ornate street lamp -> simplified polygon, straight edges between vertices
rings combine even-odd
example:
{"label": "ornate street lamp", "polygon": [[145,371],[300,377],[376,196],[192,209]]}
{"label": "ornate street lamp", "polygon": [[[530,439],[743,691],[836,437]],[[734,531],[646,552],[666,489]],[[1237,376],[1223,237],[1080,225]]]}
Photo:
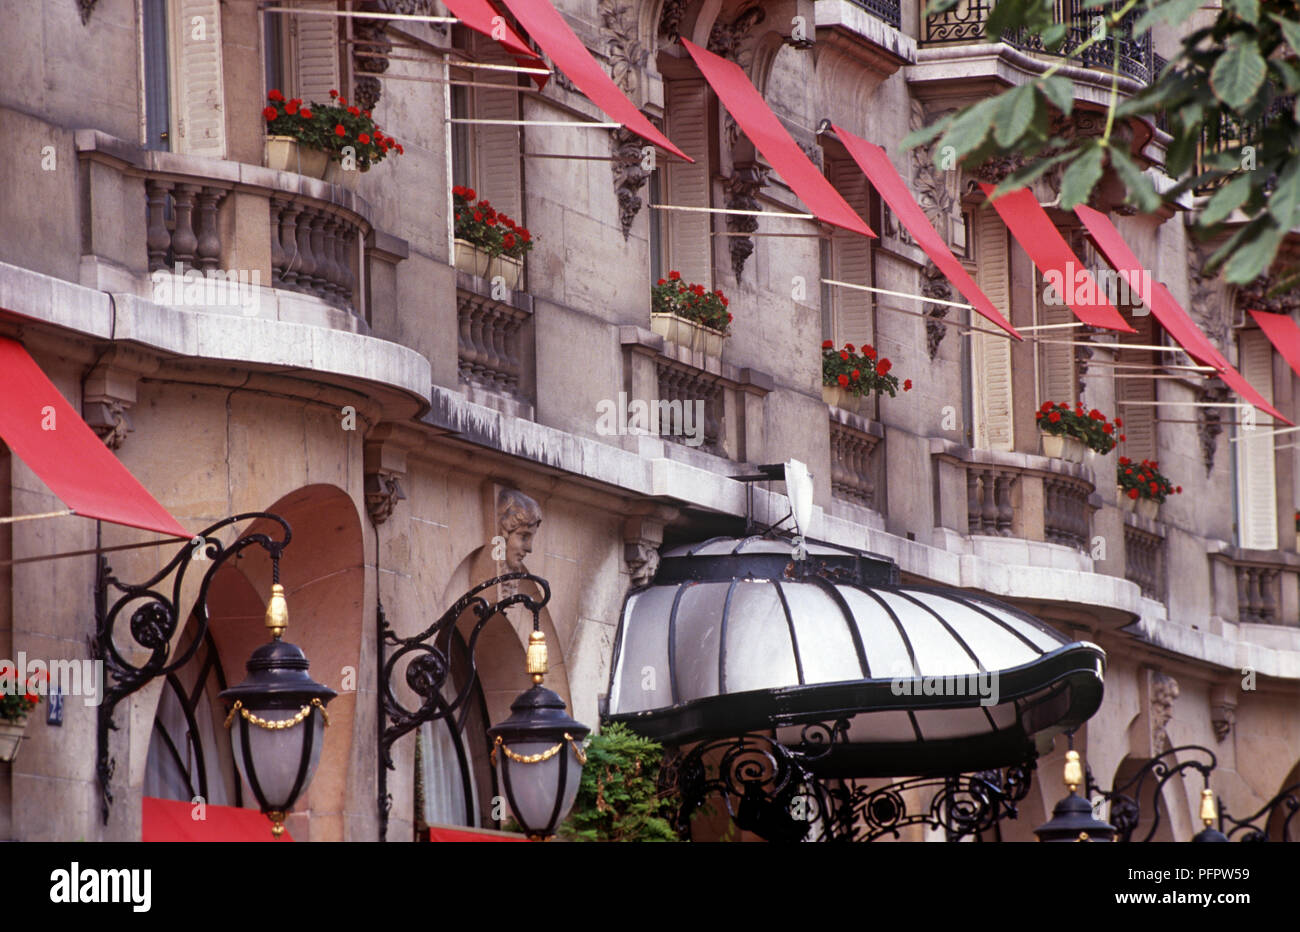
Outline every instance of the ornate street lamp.
{"label": "ornate street lamp", "polygon": [[[391,798],[387,792],[387,770],[395,769],[390,748],[397,739],[426,722],[449,719],[455,728],[456,714],[470,698],[477,678],[475,650],[483,626],[513,605],[521,604],[532,613],[532,628],[525,657],[526,667],[535,684],[515,699],[508,719],[486,730],[493,747],[491,753],[511,815],[529,838],[540,841],[553,836],[573,805],[586,757],[581,744],[590,729],[568,716],[563,698],[541,684],[548,667],[547,650],[540,624],[540,612],[551,596],[548,581],[522,571],[493,578],[468,591],[423,633],[399,639],[379,610],[379,683],[380,721],[379,786],[380,840],[385,839]],[[449,700],[442,689],[451,672],[447,644],[457,623],[469,611],[477,618],[467,637],[469,675]],[[410,710],[399,701],[392,685],[397,666],[406,657],[405,681],[421,699],[420,707]],[[491,604],[481,593],[501,585],[527,580],[542,592],[540,600],[517,590]],[[466,819],[472,819],[468,794]],[[385,647],[397,648],[387,657]]]}
{"label": "ornate street lamp", "polygon": [[272,594],[266,609],[266,623],[273,640],[255,650],[246,665],[248,677],[241,685],[221,691],[221,698],[232,705],[225,723],[228,729],[238,716],[237,730],[231,736],[237,770],[252,790],[262,810],[272,822],[272,833],[277,838],[283,833],[285,816],[310,782],[319,761],[327,719],[324,705],[337,695],[333,689],[313,681],[308,674],[309,662],[300,648],[281,639],[289,621],[283,586],[278,582],[278,560],[274,562]]}
{"label": "ornate street lamp", "polygon": [[1078,787],[1084,783],[1084,776],[1078,752],[1072,748],[1072,734],[1064,771],[1064,782],[1071,793],[1054,807],[1052,820],[1033,831],[1041,842],[1113,841],[1116,831],[1114,826],[1096,819],[1089,801],[1076,795]]}
{"label": "ornate street lamp", "polygon": [[1205,827],[1192,838],[1193,842],[1201,843],[1214,842],[1228,842],[1228,838],[1220,831],[1214,828],[1213,824],[1218,818],[1214,794],[1208,785],[1202,791],[1201,805],[1199,815]]}

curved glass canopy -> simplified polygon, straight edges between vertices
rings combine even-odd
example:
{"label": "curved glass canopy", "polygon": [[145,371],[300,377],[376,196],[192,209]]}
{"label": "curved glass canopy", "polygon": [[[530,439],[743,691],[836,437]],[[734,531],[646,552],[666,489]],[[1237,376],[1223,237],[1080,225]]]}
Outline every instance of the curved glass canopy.
{"label": "curved glass canopy", "polygon": [[829,776],[924,775],[1000,767],[1024,761],[1047,749],[1053,736],[1079,726],[1101,703],[1105,654],[1094,643],[1070,641],[1034,617],[996,600],[960,590],[899,584],[896,566],[886,560],[823,545],[807,545],[807,558],[794,560],[790,542],[758,538],[719,538],[666,552],[653,582],[626,596],[615,649],[606,719],[625,722],[641,733],[672,745],[772,729],[784,745],[834,738],[815,769]]}

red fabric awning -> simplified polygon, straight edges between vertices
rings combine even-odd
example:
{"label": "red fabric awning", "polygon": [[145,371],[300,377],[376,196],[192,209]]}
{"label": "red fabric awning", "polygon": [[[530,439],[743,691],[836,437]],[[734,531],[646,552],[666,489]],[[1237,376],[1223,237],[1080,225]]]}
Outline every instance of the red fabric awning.
{"label": "red fabric awning", "polygon": [[465,842],[527,842],[527,838],[521,834],[463,827],[435,825],[429,827],[429,842],[450,842],[454,843]]}
{"label": "red fabric awning", "polygon": [[128,471],[72,407],[19,342],[0,337],[0,437],[70,510],[82,516],[182,538],[191,536]]}
{"label": "red fabric awning", "polygon": [[978,312],[987,319],[1015,337],[1021,337],[977,285],[934,228],[913,196],[884,149],[832,123],[835,133],[884,200],[928,256]]}
{"label": "red fabric awning", "polygon": [[540,59],[537,55],[487,0],[442,0],[448,9],[466,26],[498,42],[511,53],[535,60]]}
{"label": "red fabric awning", "polygon": [[626,96],[591,55],[549,0],[502,0],[530,36],[584,95],[609,117],[649,142],[688,161],[693,161],[662,134]]}
{"label": "red fabric awning", "polygon": [[[1162,326],[1190,356],[1216,369],[1220,378],[1243,399],[1260,410],[1290,425],[1294,424],[1269,403],[1228,361],[1217,349],[1160,282],[1151,282],[1151,310]],[[1105,215],[1085,205],[1080,205],[1074,208],[1098,247],[1133,290],[1141,288],[1143,270],[1141,264],[1113,224]]]}
{"label": "red fabric awning", "polygon": [[142,797],[142,842],[253,842],[294,841],[287,829],[277,840],[272,833],[272,822],[258,810],[208,804],[202,809],[203,819],[196,819],[197,807],[190,802]]}
{"label": "red fabric awning", "polygon": [[[1063,296],[1076,317],[1087,325],[1131,333],[1135,332],[1092,279],[1091,274],[1076,256],[1053,222],[1028,188],[1022,188],[999,197],[992,203],[1002,220],[1046,279],[1056,275],[1066,287]],[[1090,282],[1094,302],[1085,303],[1074,300],[1080,273]],[[981,187],[989,197],[995,189],[994,185],[981,182]]]}
{"label": "red fabric awning", "polygon": [[1271,343],[1296,374],[1300,375],[1300,326],[1286,314],[1263,312],[1251,309],[1249,312]]}
{"label": "red fabric awning", "polygon": [[798,146],[739,66],[696,45],[683,37],[681,41],[694,60],[701,73],[745,134],[770,163],[782,179],[817,217],[826,222],[865,236],[876,238],[874,233]]}

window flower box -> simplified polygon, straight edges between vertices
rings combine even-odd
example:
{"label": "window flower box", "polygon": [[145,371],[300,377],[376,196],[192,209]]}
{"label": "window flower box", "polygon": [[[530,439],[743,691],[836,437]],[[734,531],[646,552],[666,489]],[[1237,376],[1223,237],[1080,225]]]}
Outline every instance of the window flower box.
{"label": "window flower box", "polygon": [[[826,403],[844,410],[866,415],[865,403],[868,395],[885,393],[894,398],[900,386],[899,378],[891,373],[893,363],[887,358],[880,357],[872,345],[863,345],[860,352],[851,344],[847,344],[840,350],[835,349],[833,341],[827,340],[822,343],[823,363],[823,377],[822,396]],[[904,392],[910,391],[913,385],[910,378],[900,384]]]}
{"label": "window flower box", "polygon": [[455,244],[456,248],[453,262],[456,268],[489,281],[500,275],[509,291],[517,290],[522,283],[524,258],[534,245],[534,238],[528,229],[494,208],[486,199],[476,200],[478,196],[474,189],[456,185],[453,189]]}
{"label": "window flower box", "polygon": [[719,358],[733,317],[727,309],[729,302],[720,290],[708,291],[703,285],[684,282],[679,272],[673,270],[666,279],[661,279],[651,288],[651,329],[667,341]]}
{"label": "window flower box", "polygon": [[27,720],[27,715],[23,714],[14,719],[0,719],[0,762],[12,762],[16,757],[24,736]]}
{"label": "window flower box", "polygon": [[1117,485],[1121,505],[1125,510],[1134,511],[1144,517],[1155,519],[1159,506],[1169,495],[1182,493],[1182,487],[1173,485],[1169,479],[1159,472],[1155,461],[1143,460],[1139,463],[1133,463],[1128,457],[1120,456],[1117,465]]}
{"label": "window flower box", "polygon": [[838,386],[832,386],[822,385],[822,400],[828,405],[850,412],[868,416],[865,396],[855,394]]}
{"label": "window flower box", "polygon": [[673,313],[651,313],[651,329],[667,341],[710,356],[720,357],[727,334]]}
{"label": "window flower box", "polygon": [[[268,102],[263,111],[267,131],[266,167],[282,171],[291,171],[355,189],[359,174],[382,160],[391,152],[401,154],[404,150],[396,140],[384,134],[368,112],[350,105],[334,90],[330,90],[330,104],[306,103],[299,98],[288,99],[276,88],[267,94]],[[346,158],[347,169],[341,164]]]}
{"label": "window flower box", "polygon": [[1084,442],[1074,437],[1063,435],[1041,434],[1043,456],[1060,459],[1073,463],[1080,464],[1084,462],[1086,452],[1088,448]]}
{"label": "window flower box", "polygon": [[274,170],[294,172],[311,178],[323,178],[330,163],[328,155],[325,151],[302,146],[296,138],[290,136],[275,135],[266,137],[266,166]]}
{"label": "window flower box", "polygon": [[[1109,454],[1117,444],[1117,428],[1122,428],[1122,420],[1118,417],[1112,422],[1098,410],[1085,411],[1083,405],[1076,402],[1073,408],[1066,402],[1057,403],[1046,401],[1036,413],[1035,420],[1042,437],[1042,447],[1044,455],[1076,463],[1084,462],[1086,450],[1090,449],[1101,455]],[[1124,440],[1123,434],[1118,434],[1118,440]]]}

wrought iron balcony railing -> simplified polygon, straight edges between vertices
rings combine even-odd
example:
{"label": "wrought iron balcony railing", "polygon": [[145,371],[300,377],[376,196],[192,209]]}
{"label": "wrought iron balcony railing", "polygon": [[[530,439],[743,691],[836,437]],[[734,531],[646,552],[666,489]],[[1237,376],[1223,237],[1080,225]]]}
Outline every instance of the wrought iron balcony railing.
{"label": "wrought iron balcony railing", "polygon": [[895,29],[900,28],[901,22],[901,0],[850,0],[853,4],[859,6]]}
{"label": "wrought iron balcony railing", "polygon": [[[1123,21],[1122,34],[1109,36],[1083,49],[1078,59],[1082,66],[1110,71],[1115,65],[1118,42],[1118,69],[1121,74],[1147,84],[1158,74],[1165,61],[1154,54],[1149,33],[1137,39],[1127,37],[1136,15],[1131,14]],[[986,22],[996,0],[960,0],[957,6],[945,12],[925,17],[920,45],[927,46],[984,42]],[[1056,0],[1056,19],[1069,25],[1066,40],[1058,50],[1050,51],[1044,47],[1041,37],[1022,30],[1002,35],[1002,41],[1016,48],[1036,54],[1063,56],[1082,47],[1093,31],[1093,20],[1103,12],[1100,8],[1084,9],[1083,0]]]}

